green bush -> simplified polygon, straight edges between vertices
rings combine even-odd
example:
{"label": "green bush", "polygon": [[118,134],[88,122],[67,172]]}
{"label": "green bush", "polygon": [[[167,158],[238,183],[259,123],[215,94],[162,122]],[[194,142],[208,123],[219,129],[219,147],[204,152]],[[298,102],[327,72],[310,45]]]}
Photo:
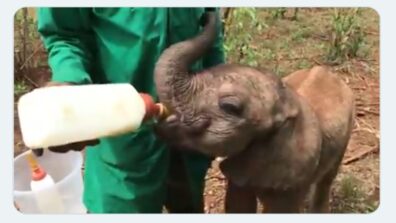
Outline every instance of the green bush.
{"label": "green bush", "polygon": [[359,9],[336,9],[333,14],[331,18],[331,30],[330,43],[327,49],[327,61],[334,64],[339,64],[343,62],[352,58],[358,57],[359,50],[361,49],[365,42],[365,38],[362,30],[358,20],[358,16],[360,12]]}
{"label": "green bush", "polygon": [[272,19],[277,19],[281,18],[281,19],[285,18],[285,14],[287,11],[287,9],[285,8],[278,8],[271,10],[270,13]]}
{"label": "green bush", "polygon": [[257,14],[257,9],[253,8],[236,8],[232,10],[231,15],[232,17],[229,24],[226,24],[225,30],[225,38],[224,45],[225,51],[227,58],[233,62],[237,62],[242,64],[246,64],[252,66],[257,66],[261,56],[258,49],[257,44],[252,42],[254,36],[262,34],[263,29],[268,26],[262,21],[258,19]]}

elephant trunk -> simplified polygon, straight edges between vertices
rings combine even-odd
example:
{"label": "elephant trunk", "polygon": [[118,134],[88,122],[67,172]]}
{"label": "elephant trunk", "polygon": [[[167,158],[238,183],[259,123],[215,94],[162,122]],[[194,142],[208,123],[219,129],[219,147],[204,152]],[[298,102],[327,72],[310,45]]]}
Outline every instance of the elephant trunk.
{"label": "elephant trunk", "polygon": [[159,58],[154,70],[155,82],[156,87],[160,101],[171,111],[183,104],[187,103],[199,88],[201,81],[190,72],[191,65],[203,56],[208,50],[214,42],[216,35],[217,15],[213,12],[206,12],[203,18],[205,23],[202,33],[195,37],[175,44],[166,49]]}

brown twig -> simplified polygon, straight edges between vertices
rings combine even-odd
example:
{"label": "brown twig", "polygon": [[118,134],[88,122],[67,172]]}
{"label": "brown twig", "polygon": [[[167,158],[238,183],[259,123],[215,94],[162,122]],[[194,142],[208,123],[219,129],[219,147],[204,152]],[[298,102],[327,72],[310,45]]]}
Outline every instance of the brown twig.
{"label": "brown twig", "polygon": [[232,23],[232,20],[233,8],[225,8],[224,11],[222,20],[223,20],[224,41],[227,37],[228,39],[229,31],[230,27]]}
{"label": "brown twig", "polygon": [[380,114],[380,113],[376,111],[372,111],[367,109],[364,109],[365,112],[379,116]]}
{"label": "brown twig", "polygon": [[367,103],[362,101],[356,100],[357,102],[356,101],[356,106],[360,106],[362,107],[366,106],[364,107],[378,106],[381,104],[378,102]]}
{"label": "brown twig", "polygon": [[41,48],[41,42],[39,42],[36,46],[34,51],[33,51],[31,55],[30,55],[26,58],[21,66],[20,65],[19,71],[20,71],[27,65],[28,61],[30,61],[31,58],[37,53],[38,53]]}
{"label": "brown twig", "polygon": [[375,146],[364,150],[361,152],[343,161],[343,165],[347,165],[352,163],[363,158],[364,157],[372,153],[377,153],[379,150],[379,146]]}
{"label": "brown twig", "polygon": [[362,31],[366,34],[373,35],[378,35],[380,34],[376,31]]}
{"label": "brown twig", "polygon": [[325,41],[329,41],[329,35],[327,34],[320,33],[322,34],[311,34],[311,37],[314,38]]}
{"label": "brown twig", "polygon": [[210,176],[209,178],[209,176],[204,179],[206,180],[210,180],[214,179],[222,181],[226,180],[227,179],[223,176],[215,175],[214,176]]}
{"label": "brown twig", "polygon": [[226,22],[228,20],[230,15],[232,14],[230,12],[233,10],[231,8],[227,7],[228,8],[224,8],[223,18]]}
{"label": "brown twig", "polygon": [[358,86],[356,87],[352,87],[352,89],[357,90],[366,90],[367,88],[363,86]]}
{"label": "brown twig", "polygon": [[379,116],[381,114],[377,111],[373,111],[368,109],[362,108],[360,108],[357,112],[358,115],[366,115],[364,114],[368,113]]}
{"label": "brown twig", "polygon": [[367,89],[368,87],[369,89],[369,85],[367,80],[362,74],[358,73],[357,75],[363,82],[364,80],[364,83]]}
{"label": "brown twig", "polygon": [[31,79],[30,79],[25,73],[22,77],[30,83],[36,88],[40,87],[39,86],[38,84]]}
{"label": "brown twig", "polygon": [[324,63],[319,61],[318,59],[314,58],[311,59],[318,65],[323,65]]}
{"label": "brown twig", "polygon": [[359,126],[357,128],[352,131],[354,132],[365,131],[370,133],[374,135],[375,135],[375,137],[379,140],[380,137],[379,132],[373,129],[367,128],[363,128]]}
{"label": "brown twig", "polygon": [[22,10],[23,16],[23,41],[23,60],[26,61],[27,55],[27,47],[28,30],[28,12],[27,8],[23,8]]}
{"label": "brown twig", "polygon": [[360,123],[361,122],[370,129],[374,131],[375,131],[375,128],[366,121],[364,119],[360,118],[359,119]]}
{"label": "brown twig", "polygon": [[[282,57],[281,60],[284,61],[284,60],[288,61],[303,60],[315,60],[318,56],[307,57],[305,56],[301,56],[299,57]],[[272,59],[275,60],[276,60],[276,58]]]}

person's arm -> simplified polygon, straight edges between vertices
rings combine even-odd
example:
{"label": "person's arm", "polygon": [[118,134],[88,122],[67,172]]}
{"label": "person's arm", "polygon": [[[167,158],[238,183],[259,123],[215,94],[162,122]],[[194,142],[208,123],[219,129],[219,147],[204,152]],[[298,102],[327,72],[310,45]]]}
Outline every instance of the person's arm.
{"label": "person's arm", "polygon": [[203,59],[203,68],[208,68],[225,62],[225,56],[224,52],[223,41],[222,24],[220,18],[220,10],[221,9],[217,8],[215,10],[218,17],[217,30],[217,34],[215,42],[207,54]]}
{"label": "person's arm", "polygon": [[[88,44],[94,43],[92,33],[89,26],[88,13],[89,9],[67,8],[39,8],[37,12],[38,24],[38,31],[41,36],[44,46],[48,53],[48,62],[52,72],[51,81],[44,87],[53,86],[57,86],[75,84],[88,84],[92,82],[90,75],[92,68],[92,49]],[[81,151],[88,145],[96,145],[100,140],[90,140],[61,146],[51,147],[47,148],[53,152],[58,152],[63,153],[70,150]],[[43,156],[43,149],[32,150],[36,156]]]}
{"label": "person's arm", "polygon": [[89,25],[88,8],[39,8],[37,12],[38,24],[38,31],[41,36],[44,46],[48,53],[48,62],[52,72],[52,77],[51,81],[63,83],[82,84],[92,83],[90,75],[92,68],[92,53],[89,44],[94,42],[92,33]]}

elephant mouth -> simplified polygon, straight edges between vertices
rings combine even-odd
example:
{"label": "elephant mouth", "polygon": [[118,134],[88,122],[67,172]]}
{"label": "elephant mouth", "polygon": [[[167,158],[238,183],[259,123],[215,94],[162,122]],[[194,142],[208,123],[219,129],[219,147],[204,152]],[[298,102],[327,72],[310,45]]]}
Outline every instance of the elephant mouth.
{"label": "elephant mouth", "polygon": [[188,113],[177,112],[171,117],[169,117],[167,121],[176,129],[183,132],[184,133],[188,136],[195,136],[203,134],[206,131],[211,131],[208,129],[211,124],[211,119],[208,115],[203,114],[185,115]]}
{"label": "elephant mouth", "polygon": [[211,119],[208,117],[200,115],[199,117],[194,117],[193,119],[184,115],[180,115],[180,113],[176,113],[168,117],[161,123],[156,127],[156,132],[159,137],[170,143],[176,144],[180,144],[182,142],[189,144],[194,145],[196,141],[199,141],[199,139],[208,129],[211,123]]}

